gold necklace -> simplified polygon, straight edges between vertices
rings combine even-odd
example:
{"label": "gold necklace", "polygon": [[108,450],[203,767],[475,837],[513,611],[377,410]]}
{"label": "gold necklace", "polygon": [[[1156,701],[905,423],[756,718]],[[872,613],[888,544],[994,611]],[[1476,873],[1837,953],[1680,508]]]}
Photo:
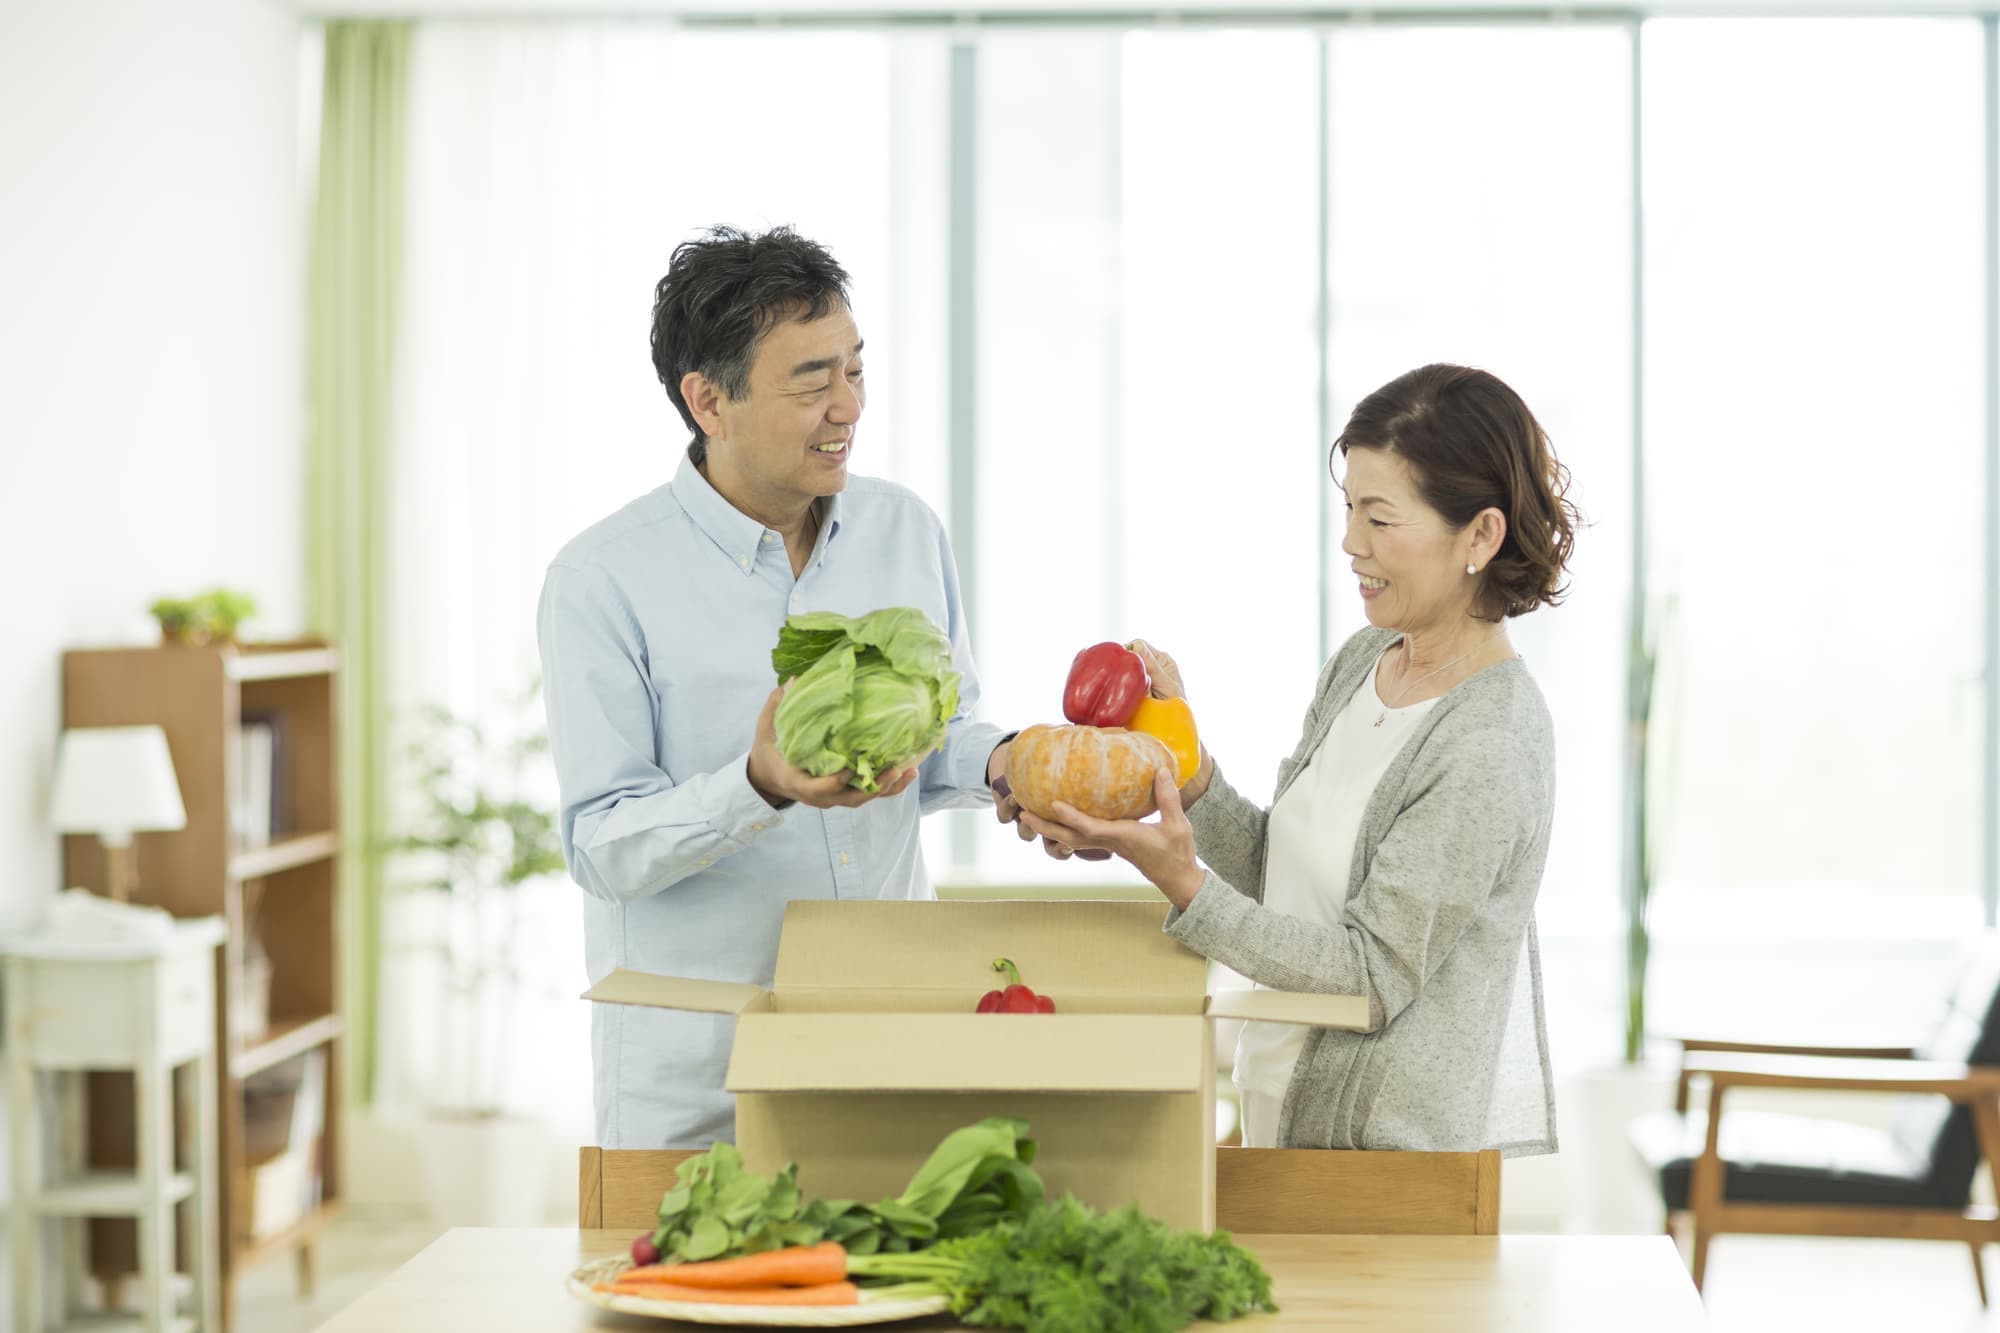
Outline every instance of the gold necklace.
{"label": "gold necklace", "polygon": [[[1388,712],[1399,706],[1402,700],[1417,686],[1488,647],[1501,634],[1497,629],[1474,648],[1411,682],[1407,682],[1392,702],[1384,703],[1373,724],[1378,729],[1384,724]],[[1407,660],[1410,651],[1407,636],[1403,640]]]}

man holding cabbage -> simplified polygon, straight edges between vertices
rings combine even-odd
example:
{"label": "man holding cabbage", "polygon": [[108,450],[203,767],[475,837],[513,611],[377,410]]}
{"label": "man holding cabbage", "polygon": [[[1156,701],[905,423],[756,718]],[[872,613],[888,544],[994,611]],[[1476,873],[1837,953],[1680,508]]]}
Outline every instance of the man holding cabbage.
{"label": "man holding cabbage", "polygon": [[[920,813],[993,803],[989,782],[1004,770],[1006,739],[1000,729],[970,720],[979,693],[952,553],[939,518],[907,488],[847,471],[865,398],[862,340],[848,304],[846,273],[825,249],[783,228],[755,236],[720,227],[678,247],[656,290],[651,343],[655,368],[693,438],[672,480],[589,528],[563,548],[548,569],[538,620],[549,731],[561,789],[561,831],[570,872],[586,893],[586,965],[593,983],[617,967],[770,986],[785,903],[798,898],[926,899],[934,895],[917,840]],[[734,1028],[727,1017],[598,1004],[592,1013],[597,1137],[607,1148],[700,1147],[734,1136],[734,1106],[721,1087]]]}

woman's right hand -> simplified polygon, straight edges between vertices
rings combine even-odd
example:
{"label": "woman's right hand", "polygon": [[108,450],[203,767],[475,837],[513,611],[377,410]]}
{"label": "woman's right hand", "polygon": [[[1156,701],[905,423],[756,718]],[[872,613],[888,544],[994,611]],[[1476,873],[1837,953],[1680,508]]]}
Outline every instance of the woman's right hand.
{"label": "woman's right hand", "polygon": [[[1184,683],[1178,666],[1172,657],[1142,639],[1134,639],[1126,647],[1140,657],[1148,672],[1151,683],[1150,694],[1158,698],[1186,698]],[[1213,774],[1214,762],[1204,742],[1201,748],[1201,757],[1196,773],[1178,790],[1183,807],[1190,807],[1205,794]]]}
{"label": "woman's right hand", "polygon": [[1186,692],[1179,668],[1171,657],[1142,639],[1135,639],[1127,645],[1129,650],[1138,655],[1147,669],[1151,683],[1150,695],[1159,698],[1186,698]]}

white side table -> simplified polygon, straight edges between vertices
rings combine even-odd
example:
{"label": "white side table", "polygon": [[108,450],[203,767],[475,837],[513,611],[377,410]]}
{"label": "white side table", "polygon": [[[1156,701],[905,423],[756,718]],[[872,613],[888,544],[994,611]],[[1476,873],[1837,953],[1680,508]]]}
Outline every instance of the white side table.
{"label": "white side table", "polygon": [[[46,1330],[42,1242],[49,1220],[65,1221],[63,1317],[94,1329],[120,1325],[82,1312],[81,1218],[130,1216],[137,1220],[139,1315],[128,1326],[150,1333],[215,1333],[220,1329],[217,1185],[215,950],[226,934],[219,917],[178,921],[167,938],[142,944],[21,939],[0,943],[0,967],[5,977],[6,1063],[14,1197],[10,1212],[15,1271],[14,1327],[24,1333]],[[81,1088],[86,1070],[131,1070],[135,1089],[135,1170],[89,1170],[82,1159]],[[194,1303],[191,1317],[175,1311],[176,1204],[190,1200],[191,1271]],[[50,1077],[61,1113],[53,1155],[44,1148],[37,1080]]]}

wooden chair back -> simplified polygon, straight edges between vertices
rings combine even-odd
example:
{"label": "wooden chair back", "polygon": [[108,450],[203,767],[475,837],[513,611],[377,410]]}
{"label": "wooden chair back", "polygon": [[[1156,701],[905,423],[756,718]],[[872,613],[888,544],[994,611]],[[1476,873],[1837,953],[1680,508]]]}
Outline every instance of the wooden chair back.
{"label": "wooden chair back", "polygon": [[643,1230],[656,1223],[660,1201],[675,1182],[678,1165],[698,1152],[694,1150],[617,1150],[588,1146],[580,1149],[579,1226],[583,1229]]}
{"label": "wooden chair back", "polygon": [[1254,1149],[1217,1148],[1217,1227],[1247,1234],[1438,1234],[1491,1235],[1499,1233],[1500,1151],[1453,1152]]}
{"label": "wooden chair back", "polygon": [[[1498,1234],[1500,1152],[1378,1152],[1221,1148],[1217,1150],[1217,1226],[1246,1234]],[[686,1150],[610,1150],[585,1146],[580,1155],[579,1224],[584,1229],[643,1230],[654,1221],[660,1200],[673,1183],[677,1166],[694,1153]]]}

